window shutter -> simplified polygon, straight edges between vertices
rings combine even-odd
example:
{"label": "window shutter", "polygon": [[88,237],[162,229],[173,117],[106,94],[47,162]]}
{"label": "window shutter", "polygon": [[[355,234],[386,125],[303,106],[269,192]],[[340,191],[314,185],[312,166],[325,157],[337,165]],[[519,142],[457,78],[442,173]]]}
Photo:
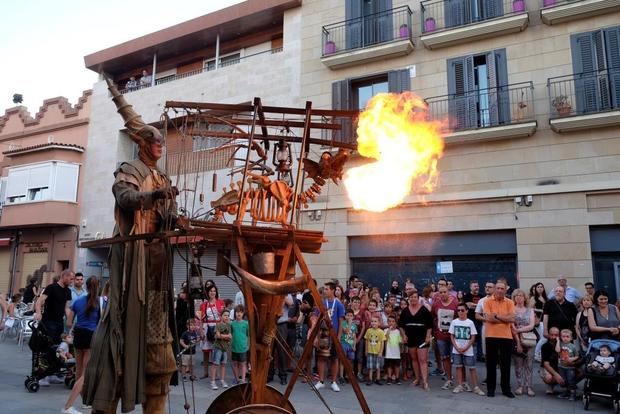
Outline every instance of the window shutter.
{"label": "window shutter", "polygon": [[346,49],[358,48],[362,46],[362,0],[346,0],[345,7],[345,19],[347,20],[346,27]]}
{"label": "window shutter", "polygon": [[[577,108],[577,113],[585,113],[598,112],[602,106],[601,97],[601,85],[598,81],[598,71],[604,68],[604,56],[600,56],[603,49],[602,31],[591,32],[578,34],[571,36],[571,48],[575,81],[574,90]],[[608,92],[604,89],[603,94],[608,96]],[[599,66],[602,62],[603,66]],[[569,95],[569,102],[571,98]]]}
{"label": "window shutter", "polygon": [[492,52],[487,55],[487,65],[489,69],[489,86],[494,89],[490,91],[492,99],[491,104],[491,119],[493,125],[510,123],[510,107],[508,87],[508,81],[507,68],[506,53],[505,49],[500,49]]}
{"label": "window shutter", "polygon": [[446,28],[462,26],[471,22],[470,3],[471,0],[447,0],[444,4],[444,14],[445,26]]}
{"label": "window shutter", "polygon": [[43,165],[30,167],[29,171],[28,188],[30,189],[47,187],[51,189],[52,165],[50,164]]}
{"label": "window shutter", "polygon": [[[351,88],[349,79],[343,80],[332,83],[332,109],[337,110],[351,110]],[[355,138],[353,135],[353,129],[350,118],[339,118],[334,119],[334,123],[339,123],[341,126],[341,130],[334,131],[333,138],[335,141],[346,142],[354,142]]]}
{"label": "window shutter", "polygon": [[377,16],[377,30],[378,42],[384,42],[392,40],[396,37],[394,33],[393,22],[393,15],[391,11],[392,7],[392,0],[377,0],[376,5],[377,6],[376,10],[379,14]]}
{"label": "window shutter", "polygon": [[409,69],[405,69],[401,70],[392,71],[388,72],[388,88],[389,92],[396,93],[400,93],[411,90],[411,84],[410,79]]}
{"label": "window shutter", "polygon": [[8,197],[25,196],[27,193],[28,177],[29,173],[28,169],[21,169],[17,170],[13,169],[9,169],[8,177],[8,181],[6,193],[7,199]]}
{"label": "window shutter", "polygon": [[478,118],[476,106],[476,100],[474,76],[473,56],[467,56],[448,60],[448,84],[449,100],[450,128],[456,130],[476,127]]}
{"label": "window shutter", "polygon": [[613,108],[616,109],[620,108],[620,27],[614,27],[616,28],[605,29],[604,33],[605,35],[605,41],[607,54],[607,67],[609,75],[609,80],[611,92],[611,103]]}
{"label": "window shutter", "polygon": [[77,202],[77,190],[78,182],[79,166],[75,164],[59,163],[56,164],[55,182],[52,199],[59,201],[64,201]]}
{"label": "window shutter", "polygon": [[503,4],[503,0],[484,0],[483,5],[484,8],[483,13],[483,19],[489,19],[504,16]]}

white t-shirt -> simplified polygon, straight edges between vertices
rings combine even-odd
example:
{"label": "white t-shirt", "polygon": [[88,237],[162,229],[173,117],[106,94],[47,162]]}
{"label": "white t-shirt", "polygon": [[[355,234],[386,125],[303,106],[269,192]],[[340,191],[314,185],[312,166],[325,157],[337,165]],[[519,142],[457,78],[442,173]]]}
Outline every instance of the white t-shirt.
{"label": "white t-shirt", "polygon": [[385,359],[400,359],[400,344],[402,340],[399,329],[392,329],[386,328],[384,331],[387,338],[385,348]]}
{"label": "white t-shirt", "polygon": [[[449,328],[449,333],[454,336],[456,344],[461,348],[466,346],[470,339],[472,335],[476,335],[478,334],[473,321],[469,320],[470,319],[461,320],[457,318],[452,321]],[[465,351],[463,355],[468,356],[473,356],[474,354],[473,345]],[[453,348],[452,354],[458,354],[455,348]]]}

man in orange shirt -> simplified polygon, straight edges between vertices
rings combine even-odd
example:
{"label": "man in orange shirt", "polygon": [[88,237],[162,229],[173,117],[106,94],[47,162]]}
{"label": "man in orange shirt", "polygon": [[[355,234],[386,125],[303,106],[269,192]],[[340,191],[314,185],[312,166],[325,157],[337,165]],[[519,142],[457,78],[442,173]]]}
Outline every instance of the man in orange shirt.
{"label": "man in orange shirt", "polygon": [[513,302],[505,298],[506,289],[507,287],[505,281],[499,279],[495,286],[495,290],[493,296],[485,300],[483,307],[483,316],[485,325],[486,339],[487,397],[495,397],[496,379],[496,368],[499,360],[501,376],[500,385],[502,390],[502,394],[509,398],[515,397],[510,388],[510,377],[511,355],[513,344],[511,325],[514,321],[515,317],[515,311]]}

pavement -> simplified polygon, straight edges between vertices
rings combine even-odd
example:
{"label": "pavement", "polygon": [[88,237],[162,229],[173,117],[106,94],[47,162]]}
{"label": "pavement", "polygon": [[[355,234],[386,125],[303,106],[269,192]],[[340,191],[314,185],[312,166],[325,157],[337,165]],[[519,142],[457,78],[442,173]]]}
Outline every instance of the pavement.
{"label": "pavement", "polygon": [[[539,368],[535,367],[534,382],[535,397],[521,396],[511,399],[502,396],[498,388],[496,397],[490,398],[466,393],[454,394],[450,391],[441,390],[442,381],[440,377],[430,377],[431,392],[426,392],[405,382],[401,385],[361,386],[372,413],[388,413],[392,414],[407,413],[448,413],[454,410],[461,414],[570,414],[583,412],[581,400],[574,402],[559,399],[555,396],[546,396],[544,392],[545,388],[537,374]],[[24,381],[31,368],[31,354],[27,346],[23,350],[19,349],[14,339],[8,338],[0,344],[0,413],[30,413],[45,414],[60,413],[70,391],[63,385],[53,385],[49,387],[41,387],[37,393],[29,393],[24,386]],[[299,414],[309,413],[314,414],[330,413],[329,409],[335,414],[347,414],[360,413],[361,409],[350,384],[341,386],[341,392],[336,393],[327,387],[320,392],[330,409],[326,408],[308,384],[297,381],[290,400]],[[185,389],[191,407],[189,413],[204,413],[210,404],[223,390],[211,391],[209,379],[193,382],[193,391],[194,401],[192,401],[192,382],[185,382]],[[172,387],[170,402],[170,414],[184,414],[184,390],[182,386]],[[610,401],[602,399],[593,399],[590,405],[590,411],[594,413],[610,413],[614,408]],[[484,364],[478,364],[479,379],[486,378]],[[90,411],[81,409],[81,399],[79,398],[74,407],[86,414]],[[285,387],[280,385],[277,379],[271,385],[283,392]],[[196,373],[201,373],[200,361],[196,361]],[[141,413],[139,408],[134,412]]]}

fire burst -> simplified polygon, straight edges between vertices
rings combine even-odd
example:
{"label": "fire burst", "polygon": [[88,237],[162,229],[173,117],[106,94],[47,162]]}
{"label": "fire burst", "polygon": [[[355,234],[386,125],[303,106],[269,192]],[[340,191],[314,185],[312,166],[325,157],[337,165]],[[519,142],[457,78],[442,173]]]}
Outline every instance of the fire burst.
{"label": "fire burst", "polygon": [[355,209],[376,212],[381,212],[401,204],[406,196],[413,190],[425,193],[432,192],[437,184],[438,178],[437,161],[442,156],[444,145],[440,131],[442,126],[441,122],[427,120],[427,107],[423,100],[412,93],[406,92],[401,94],[378,94],[370,100],[365,110],[360,114],[357,130],[358,151],[364,157],[377,159],[372,163],[349,169],[346,173],[343,181]]}

